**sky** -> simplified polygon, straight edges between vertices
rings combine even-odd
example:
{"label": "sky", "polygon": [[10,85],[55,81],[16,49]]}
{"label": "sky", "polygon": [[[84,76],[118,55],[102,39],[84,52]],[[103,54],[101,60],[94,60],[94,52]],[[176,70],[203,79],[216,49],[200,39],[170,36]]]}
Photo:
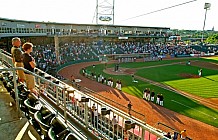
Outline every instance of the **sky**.
{"label": "sky", "polygon": [[[141,26],[148,27],[168,27],[172,29],[197,30],[203,30],[203,26],[205,17],[204,3],[211,3],[211,8],[208,10],[206,15],[205,30],[210,30],[214,27],[215,30],[218,31],[218,0],[156,0],[115,0],[114,9],[114,16],[115,14],[114,23],[116,25]],[[94,24],[96,23],[93,17],[95,17],[96,5],[96,0],[0,0],[1,5],[0,12],[0,17],[3,18],[16,19],[20,20],[37,21],[68,23]],[[165,8],[188,2],[189,1],[193,1],[193,2],[155,13],[142,16],[139,16],[148,13]],[[108,3],[112,4],[113,0],[97,0],[105,5]],[[108,24],[108,22],[104,22],[103,24]],[[135,18],[131,18],[138,16],[140,17]]]}

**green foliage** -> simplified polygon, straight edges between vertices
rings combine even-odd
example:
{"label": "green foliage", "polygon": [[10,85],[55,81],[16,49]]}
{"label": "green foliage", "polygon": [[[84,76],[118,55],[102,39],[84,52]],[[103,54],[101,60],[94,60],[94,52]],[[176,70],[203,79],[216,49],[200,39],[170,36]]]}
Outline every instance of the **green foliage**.
{"label": "green foliage", "polygon": [[214,34],[210,36],[206,39],[207,44],[208,43],[213,44],[218,44],[218,34]]}

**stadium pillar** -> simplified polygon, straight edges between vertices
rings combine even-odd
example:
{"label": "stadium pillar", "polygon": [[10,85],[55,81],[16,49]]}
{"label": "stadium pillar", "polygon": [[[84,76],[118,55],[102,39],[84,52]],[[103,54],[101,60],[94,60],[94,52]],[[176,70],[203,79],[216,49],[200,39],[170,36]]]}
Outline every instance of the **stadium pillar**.
{"label": "stadium pillar", "polygon": [[7,37],[7,51],[10,52],[11,46],[11,38]]}
{"label": "stadium pillar", "polygon": [[167,40],[166,36],[164,39],[164,44],[166,44]]}
{"label": "stadium pillar", "polygon": [[55,48],[56,58],[58,62],[59,66],[60,64],[59,51],[59,39],[57,35],[54,36]]}
{"label": "stadium pillar", "polygon": [[153,38],[153,44],[155,44],[155,38]]}

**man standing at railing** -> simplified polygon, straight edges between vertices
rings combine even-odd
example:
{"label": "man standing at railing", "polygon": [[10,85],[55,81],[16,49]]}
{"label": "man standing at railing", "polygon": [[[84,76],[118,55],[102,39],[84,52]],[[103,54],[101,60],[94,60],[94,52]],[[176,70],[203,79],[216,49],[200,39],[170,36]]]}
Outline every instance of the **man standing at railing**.
{"label": "man standing at railing", "polygon": [[[20,38],[16,37],[12,39],[12,43],[13,47],[11,49],[12,58],[12,62],[13,62],[15,67],[24,67],[23,62],[23,57],[22,52],[20,47],[21,43],[21,42]],[[25,80],[25,75],[23,70],[17,70],[18,77],[18,81],[20,82],[24,82]]]}

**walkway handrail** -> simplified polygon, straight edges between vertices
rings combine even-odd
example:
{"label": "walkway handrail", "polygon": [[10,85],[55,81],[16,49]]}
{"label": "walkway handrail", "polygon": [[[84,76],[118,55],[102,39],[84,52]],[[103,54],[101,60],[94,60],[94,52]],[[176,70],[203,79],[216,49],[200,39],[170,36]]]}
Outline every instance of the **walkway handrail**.
{"label": "walkway handrail", "polygon": [[[90,90],[88,91],[83,91],[88,93],[91,92],[89,93],[94,93],[94,94],[99,96],[115,104],[117,104],[117,105],[122,107],[123,108],[128,109],[128,107],[123,105],[108,98],[103,96],[103,95],[100,94],[92,90],[87,88],[88,87],[84,87],[85,90]],[[138,112],[132,109],[131,110],[131,111],[136,113],[144,117],[145,117],[145,115]],[[141,120],[140,119],[140,121],[141,121]]]}
{"label": "walkway handrail", "polygon": [[[51,81],[48,80],[43,77],[40,76],[35,73],[25,69],[21,67],[14,67],[12,68],[1,68],[0,71],[6,71],[13,72],[13,75],[16,75],[16,70],[22,70],[27,73],[31,74],[36,77],[39,78],[44,81],[52,85],[60,88],[64,90],[66,90],[66,87],[65,86],[61,86],[56,84]],[[16,76],[13,76],[13,78],[15,94],[16,105],[18,110],[18,115],[20,115],[19,105],[18,92],[16,78]],[[77,133],[81,134],[80,135],[80,136],[82,135],[85,139],[85,135],[81,133],[81,132],[77,130]],[[42,103],[45,104],[45,101]],[[66,110],[63,111],[66,112]],[[57,100],[59,99],[58,97]],[[66,120],[65,117],[64,119]],[[40,101],[42,101],[41,99]],[[76,130],[75,128],[74,130]]]}

